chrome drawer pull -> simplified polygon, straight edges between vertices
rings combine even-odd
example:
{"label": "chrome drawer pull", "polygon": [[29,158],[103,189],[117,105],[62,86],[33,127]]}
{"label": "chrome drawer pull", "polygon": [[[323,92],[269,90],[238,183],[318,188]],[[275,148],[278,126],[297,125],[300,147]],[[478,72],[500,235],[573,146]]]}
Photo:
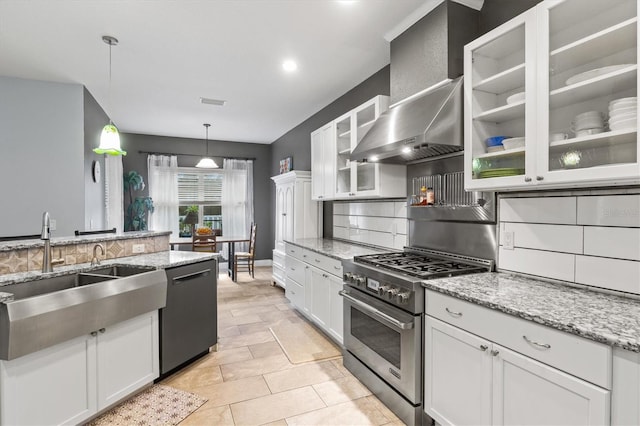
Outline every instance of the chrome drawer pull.
{"label": "chrome drawer pull", "polygon": [[463,314],[460,312],[451,311],[447,306],[445,311],[452,315],[457,317],[461,317]]}
{"label": "chrome drawer pull", "polygon": [[552,347],[548,344],[542,344],[537,342],[531,341],[533,340],[528,339],[526,335],[523,335],[523,339],[528,343],[535,346],[546,349],[550,349]]}

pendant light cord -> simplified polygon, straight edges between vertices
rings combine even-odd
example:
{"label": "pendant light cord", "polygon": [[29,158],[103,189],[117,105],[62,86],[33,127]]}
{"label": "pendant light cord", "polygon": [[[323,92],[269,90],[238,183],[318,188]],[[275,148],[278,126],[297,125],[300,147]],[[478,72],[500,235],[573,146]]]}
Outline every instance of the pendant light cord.
{"label": "pendant light cord", "polygon": [[210,124],[206,123],[202,125],[205,126],[206,132],[206,137],[205,141],[206,147],[206,153],[205,157],[209,158],[208,151],[208,130],[210,126]]}

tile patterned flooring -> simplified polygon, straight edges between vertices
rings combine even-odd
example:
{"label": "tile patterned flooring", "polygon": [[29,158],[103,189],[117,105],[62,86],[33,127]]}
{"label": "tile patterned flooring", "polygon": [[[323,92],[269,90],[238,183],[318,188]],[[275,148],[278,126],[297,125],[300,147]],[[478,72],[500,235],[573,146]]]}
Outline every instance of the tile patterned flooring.
{"label": "tile patterned flooring", "polygon": [[207,355],[166,379],[162,383],[206,397],[209,401],[181,422],[179,426],[208,425],[379,425],[399,426],[404,424],[343,366],[342,357],[292,365],[269,330],[271,326],[286,323],[302,323],[307,321],[291,307],[284,295],[283,289],[270,285],[271,267],[256,267],[255,280],[240,272],[237,284],[221,273],[218,283],[218,323],[219,337],[218,350]]}

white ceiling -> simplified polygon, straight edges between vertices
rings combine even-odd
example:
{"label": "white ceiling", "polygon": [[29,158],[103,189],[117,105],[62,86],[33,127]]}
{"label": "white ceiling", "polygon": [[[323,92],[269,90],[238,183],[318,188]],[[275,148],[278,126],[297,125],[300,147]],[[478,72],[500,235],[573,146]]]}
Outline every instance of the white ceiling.
{"label": "white ceiling", "polygon": [[[0,0],[0,75],[59,82],[80,83],[87,88],[123,132],[194,138],[204,138],[203,123],[210,122],[209,139],[264,143],[272,142],[389,63],[389,44],[383,37],[432,0],[361,0],[348,2],[335,0],[39,0]],[[114,35],[120,42],[113,50],[113,78],[110,104],[108,85],[108,46],[100,39],[104,35]],[[286,74],[280,65],[285,58],[294,58],[299,66],[297,73]],[[200,104],[200,97],[228,100],[226,106],[218,107]]]}

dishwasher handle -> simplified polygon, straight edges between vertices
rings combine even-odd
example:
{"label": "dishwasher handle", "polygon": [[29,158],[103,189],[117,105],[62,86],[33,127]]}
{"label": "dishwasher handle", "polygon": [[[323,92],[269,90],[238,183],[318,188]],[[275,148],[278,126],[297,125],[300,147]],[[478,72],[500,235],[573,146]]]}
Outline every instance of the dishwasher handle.
{"label": "dishwasher handle", "polygon": [[363,310],[373,315],[396,328],[402,330],[406,330],[411,329],[415,326],[413,322],[402,322],[383,312],[353,297],[349,295],[348,291],[342,290],[338,292],[338,294],[354,305]]}
{"label": "dishwasher handle", "polygon": [[186,281],[198,278],[207,276],[211,273],[211,269],[207,269],[205,270],[204,270],[176,277],[172,279],[173,284],[180,284]]}

